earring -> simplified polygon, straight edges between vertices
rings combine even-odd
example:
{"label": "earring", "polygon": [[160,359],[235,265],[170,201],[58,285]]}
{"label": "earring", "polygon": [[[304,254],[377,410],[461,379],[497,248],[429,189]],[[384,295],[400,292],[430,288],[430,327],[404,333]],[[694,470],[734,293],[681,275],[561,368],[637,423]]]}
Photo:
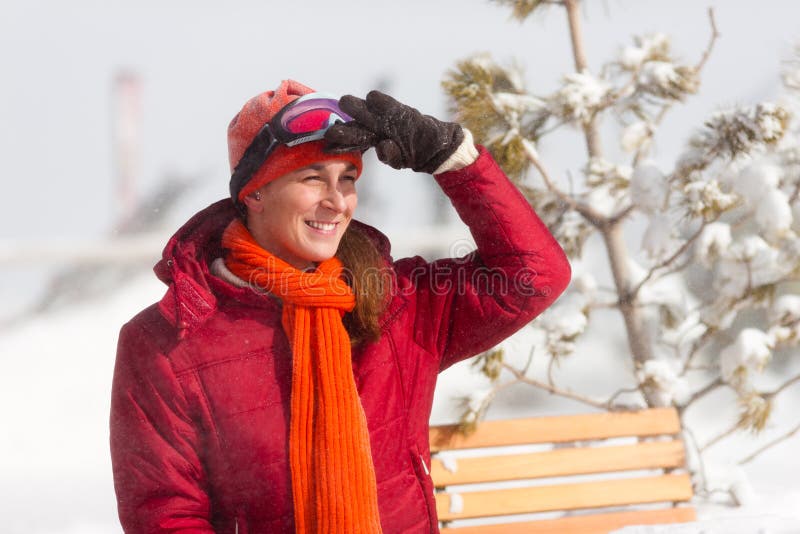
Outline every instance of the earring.
{"label": "earring", "polygon": [[254,197],[256,201],[260,201],[261,199],[261,193],[258,191],[257,190],[254,194]]}

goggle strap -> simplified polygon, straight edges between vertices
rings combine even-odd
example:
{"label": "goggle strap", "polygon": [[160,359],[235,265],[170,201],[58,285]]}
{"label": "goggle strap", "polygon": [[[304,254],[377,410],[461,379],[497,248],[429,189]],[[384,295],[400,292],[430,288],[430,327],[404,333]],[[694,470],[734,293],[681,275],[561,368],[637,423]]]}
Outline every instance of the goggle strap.
{"label": "goggle strap", "polygon": [[230,182],[230,193],[235,202],[238,202],[238,193],[261,166],[278,141],[272,133],[269,123],[266,123],[258,132],[251,143],[247,148],[232,174]]}

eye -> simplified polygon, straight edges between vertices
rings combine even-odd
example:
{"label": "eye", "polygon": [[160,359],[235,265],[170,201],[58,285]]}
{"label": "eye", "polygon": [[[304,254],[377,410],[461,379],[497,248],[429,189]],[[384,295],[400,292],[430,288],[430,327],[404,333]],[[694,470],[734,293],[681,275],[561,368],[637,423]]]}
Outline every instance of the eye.
{"label": "eye", "polygon": [[357,181],[358,177],[355,175],[345,175],[340,178],[342,181],[355,182]]}
{"label": "eye", "polygon": [[322,180],[321,176],[317,175],[310,175],[303,177],[303,181],[305,182],[318,181]]}

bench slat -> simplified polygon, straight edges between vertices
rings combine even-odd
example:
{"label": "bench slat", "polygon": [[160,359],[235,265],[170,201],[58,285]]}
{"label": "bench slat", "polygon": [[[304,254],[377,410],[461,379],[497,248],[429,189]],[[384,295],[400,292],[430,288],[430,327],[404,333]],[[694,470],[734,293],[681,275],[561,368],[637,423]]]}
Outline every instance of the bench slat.
{"label": "bench slat", "polygon": [[555,443],[629,436],[649,436],[678,434],[681,430],[680,423],[677,413],[673,408],[655,408],[632,412],[608,412],[593,414],[542,417],[502,421],[482,421],[471,435],[465,437],[457,432],[457,425],[446,425],[431,427],[430,436],[431,452],[443,449],[458,449],[527,444]]}
{"label": "bench slat", "polygon": [[434,457],[431,462],[431,473],[435,486],[440,487],[452,485],[574,475],[622,471],[628,470],[683,467],[685,459],[683,443],[677,440],[659,442],[644,442],[631,445],[596,447],[577,447],[525,454],[502,455],[454,459],[457,467],[455,472],[448,471],[440,459]]}
{"label": "bench slat", "polygon": [[440,521],[459,519],[551,511],[568,510],[661,502],[688,501],[692,496],[691,480],[687,474],[673,474],[669,475],[597,481],[579,483],[459,493],[463,503],[462,512],[451,513],[451,493],[439,493],[435,495],[437,512]]}
{"label": "bench slat", "polygon": [[611,531],[630,525],[644,525],[678,523],[694,521],[697,517],[694,508],[688,507],[610,513],[568,517],[556,519],[453,528],[441,528],[441,534],[606,534]]}

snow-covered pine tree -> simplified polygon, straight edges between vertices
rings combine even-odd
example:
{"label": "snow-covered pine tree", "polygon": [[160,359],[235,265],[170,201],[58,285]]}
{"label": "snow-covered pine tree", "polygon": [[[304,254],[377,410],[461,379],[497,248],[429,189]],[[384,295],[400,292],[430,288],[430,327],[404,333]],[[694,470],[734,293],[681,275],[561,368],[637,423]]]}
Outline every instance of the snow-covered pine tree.
{"label": "snow-covered pine tree", "polygon": [[[495,0],[513,9],[513,17],[521,21],[542,11],[565,11],[575,70],[563,76],[559,88],[551,94],[528,92],[520,69],[501,66],[485,53],[459,62],[442,83],[456,115],[490,151],[544,219],[571,259],[578,259],[591,235],[601,236],[613,279],[613,288],[603,293],[591,273],[580,273],[560,300],[530,326],[539,342],[524,356],[510,357],[503,345],[482,355],[476,363],[492,384],[467,398],[461,424],[466,432],[481,418],[499,390],[520,381],[609,411],[625,406],[677,406],[680,413],[718,388],[731,388],[740,404],[740,417],[731,428],[698,447],[701,451],[738,430],[763,430],[777,397],[800,379],[789,374],[777,388],[764,389],[757,378],[778,351],[795,359],[800,338],[800,130],[789,109],[800,100],[800,47],[784,73],[785,103],[761,103],[720,110],[688,131],[686,147],[671,169],[660,168],[647,158],[662,121],[671,108],[697,91],[702,71],[719,35],[710,10],[710,43],[695,65],[676,60],[668,35],[638,35],[596,74],[588,69],[578,0]],[[608,398],[594,399],[532,372],[532,354],[546,354],[552,366],[573,353],[596,308],[617,308],[631,363],[630,389],[608,392]],[[584,180],[565,189],[536,150],[541,139],[558,128],[575,127],[585,139],[586,157],[580,170]],[[613,163],[604,157],[600,121],[619,121],[621,134],[618,142],[630,161]],[[639,250],[629,250],[624,237],[635,216],[649,220]],[[800,424],[782,436],[787,439],[799,431]]]}

